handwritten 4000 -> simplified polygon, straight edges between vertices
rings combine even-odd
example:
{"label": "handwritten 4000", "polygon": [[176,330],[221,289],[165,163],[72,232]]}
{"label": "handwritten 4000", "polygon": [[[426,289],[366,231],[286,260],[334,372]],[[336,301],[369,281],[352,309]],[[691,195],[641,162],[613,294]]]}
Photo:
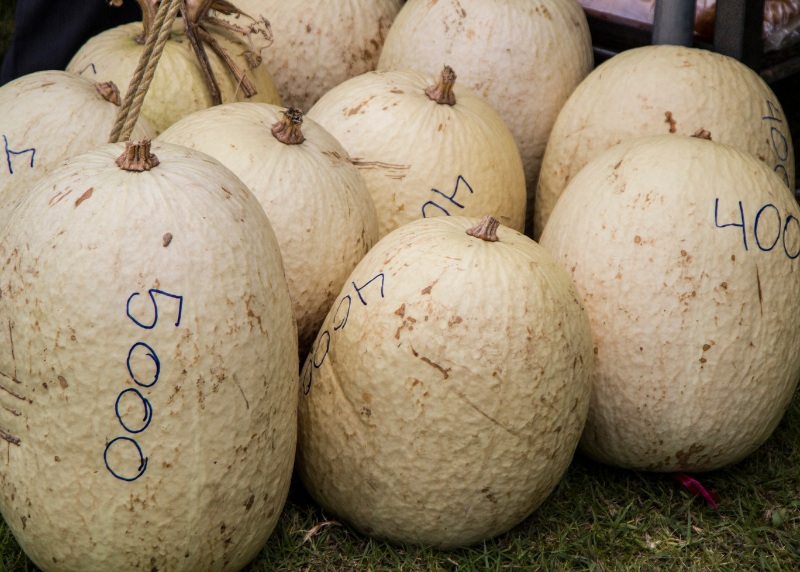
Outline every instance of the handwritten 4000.
{"label": "handwritten 4000", "polygon": [[[118,479],[125,481],[135,481],[146,471],[148,458],[144,456],[141,448],[134,438],[121,436],[112,440],[106,445],[104,453],[104,462],[109,472]],[[151,423],[153,412],[150,402],[135,388],[129,388],[121,391],[114,406],[116,416],[122,428],[130,434],[142,433]],[[129,375],[135,384],[144,388],[151,388],[158,382],[162,364],[153,348],[144,342],[140,341],[132,344],[127,357],[127,367]],[[123,476],[109,465],[108,453],[112,446],[123,447],[126,442],[134,446],[139,456],[139,466],[135,475],[131,476]],[[151,330],[156,327],[158,320],[158,306],[154,295],[157,294],[178,300],[178,315],[174,326],[178,327],[181,321],[183,297],[155,289],[150,289],[148,293],[154,309],[154,317],[152,323],[148,325],[136,319],[131,313],[131,302],[139,293],[134,293],[127,299],[126,310],[127,317],[138,327],[147,330]],[[122,418],[119,408],[121,399],[130,392],[141,400],[144,410],[144,416],[140,427],[136,428],[129,427]],[[152,380],[142,380],[137,378],[131,366],[131,359],[138,347],[145,352],[145,356],[150,358],[155,366],[155,374]]]}
{"label": "handwritten 4000", "polygon": [[[314,351],[309,357],[309,364],[304,368],[301,381],[304,395],[308,394],[311,388],[314,370],[320,368],[327,357],[330,347],[331,336],[330,329],[326,329],[318,337]],[[352,297],[348,294],[341,299],[333,316],[332,323],[334,333],[345,328],[353,302]],[[380,278],[380,296],[384,298],[385,277],[383,273],[379,273],[362,286],[357,286],[355,282],[351,283],[363,307],[369,305],[362,292],[371,284]],[[319,352],[324,347],[323,353]]]}

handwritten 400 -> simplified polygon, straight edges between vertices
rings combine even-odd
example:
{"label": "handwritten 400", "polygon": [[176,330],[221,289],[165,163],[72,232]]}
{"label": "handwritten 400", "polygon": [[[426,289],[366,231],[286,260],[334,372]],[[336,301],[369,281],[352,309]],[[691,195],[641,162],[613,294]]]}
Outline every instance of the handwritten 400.
{"label": "handwritten 400", "polygon": [[[118,479],[125,481],[135,481],[146,471],[148,458],[144,456],[141,448],[134,438],[124,436],[120,436],[107,443],[104,453],[104,462],[109,472]],[[122,428],[130,434],[142,433],[151,423],[153,412],[150,402],[135,388],[129,388],[121,391],[115,403],[115,414]],[[127,358],[127,367],[130,377],[135,384],[144,388],[151,388],[158,382],[161,369],[161,363],[155,351],[147,344],[143,342],[137,342],[130,347]],[[125,476],[114,470],[109,463],[108,454],[113,445],[122,446],[126,442],[132,444],[135,448],[139,457],[139,464],[136,474],[132,476]],[[180,324],[182,312],[183,297],[155,289],[150,289],[148,293],[154,308],[154,317],[152,323],[148,325],[137,320],[131,313],[130,303],[139,293],[134,293],[128,298],[126,306],[127,317],[137,326],[146,330],[152,330],[158,322],[158,306],[154,297],[156,293],[179,301],[177,319],[174,325],[177,328]],[[131,393],[141,400],[144,410],[144,416],[139,428],[128,427],[119,411],[120,402],[124,396]],[[131,365],[131,359],[138,347],[145,352],[145,356],[151,359],[155,367],[155,374],[151,381],[137,379]]]}
{"label": "handwritten 400", "polygon": [[[800,254],[800,221],[794,216],[790,214],[783,218],[778,208],[772,204],[766,204],[759,209],[755,216],[752,228],[756,246],[762,251],[772,251],[780,241],[784,252],[789,259],[796,259]],[[732,222],[720,224],[718,212],[719,206],[719,197],[715,201],[714,220],[716,228],[723,228],[730,227],[741,228],[743,242],[745,250],[749,250],[745,213],[742,202],[738,200],[738,206],[740,222]],[[768,218],[777,219],[777,233],[773,236],[768,236],[763,232],[759,235],[759,224],[765,224]],[[787,246],[787,236],[791,232],[794,237],[794,241],[790,238]],[[792,243],[797,246],[793,248]],[[791,251],[796,248],[795,252]]]}

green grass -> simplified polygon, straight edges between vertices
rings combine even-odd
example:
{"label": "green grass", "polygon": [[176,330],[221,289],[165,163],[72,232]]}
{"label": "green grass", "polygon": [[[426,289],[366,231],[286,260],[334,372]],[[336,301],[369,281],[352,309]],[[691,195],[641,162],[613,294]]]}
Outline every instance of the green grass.
{"label": "green grass", "polygon": [[[580,570],[621,571],[692,570],[703,571],[756,570],[781,571],[800,570],[800,392],[775,433],[757,452],[732,468],[694,476],[720,495],[718,511],[687,491],[668,475],[634,472],[606,467],[577,455],[558,487],[538,510],[510,532],[478,546],[446,553],[410,546],[399,547],[368,539],[340,524],[328,525],[304,544],[304,535],[316,525],[334,519],[316,506],[295,482],[277,528],[258,557],[244,571],[249,572],[297,571],[307,572],[382,571],[565,571]],[[25,572],[38,570],[21,551],[3,522],[0,528],[0,572]]]}

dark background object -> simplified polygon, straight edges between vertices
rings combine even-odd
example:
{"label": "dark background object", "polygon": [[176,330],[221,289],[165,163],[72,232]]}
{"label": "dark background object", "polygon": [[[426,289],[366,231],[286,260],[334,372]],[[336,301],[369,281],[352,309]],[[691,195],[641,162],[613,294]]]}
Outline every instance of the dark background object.
{"label": "dark background object", "polygon": [[[4,17],[16,8],[14,19],[14,34],[4,58],[0,75],[0,86],[17,77],[37,71],[52,69],[64,69],[74,54],[90,38],[105,30],[125,23],[142,20],[141,10],[136,2],[128,1],[118,8],[111,7],[105,0],[24,0],[14,1],[2,0],[3,4],[0,12]],[[7,20],[4,19],[1,42],[5,45],[5,30]]]}
{"label": "dark background object", "polygon": [[656,1],[652,37],[652,43],[685,46],[692,46],[694,33],[694,28],[696,0],[669,0],[669,1]]}

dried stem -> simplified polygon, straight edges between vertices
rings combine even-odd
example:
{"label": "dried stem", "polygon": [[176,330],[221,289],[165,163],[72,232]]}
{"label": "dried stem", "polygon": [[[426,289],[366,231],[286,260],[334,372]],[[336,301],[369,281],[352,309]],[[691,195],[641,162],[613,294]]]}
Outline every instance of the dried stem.
{"label": "dried stem", "polygon": [[209,45],[212,49],[224,62],[241,86],[241,88],[247,98],[253,97],[257,92],[254,86],[246,76],[246,72],[244,72],[239,68],[231,57],[225,51],[211,34],[205,29],[202,23],[196,26],[195,29],[198,38]]}
{"label": "dried stem", "polygon": [[151,146],[151,140],[145,139],[137,143],[126,142],[126,149],[116,160],[116,164],[123,170],[131,172],[140,172],[147,171],[159,165],[159,160],[154,154],[150,152]]}
{"label": "dried stem", "polygon": [[303,121],[303,114],[301,110],[294,108],[290,108],[282,112],[282,118],[272,126],[272,133],[275,138],[282,143],[289,145],[295,145],[303,143],[305,139],[301,130],[301,126]]}
{"label": "dried stem", "polygon": [[[135,41],[142,46],[145,42],[156,16],[158,0],[136,0],[142,9],[143,17],[143,35],[135,37]],[[122,4],[121,0],[118,4],[113,2],[112,3],[113,6],[118,6]]]}
{"label": "dried stem", "polygon": [[703,128],[699,128],[692,136],[692,137],[709,140],[712,140],[711,133]]}
{"label": "dried stem", "polygon": [[439,82],[434,86],[427,88],[425,93],[433,100],[440,104],[456,105],[456,98],[453,89],[454,84],[457,77],[453,69],[449,66],[445,65],[441,73]]}
{"label": "dried stem", "polygon": [[478,225],[467,230],[466,233],[471,236],[490,242],[495,242],[499,240],[496,233],[500,223],[492,217],[487,215],[483,217],[481,221]]}
{"label": "dried stem", "polygon": [[221,93],[204,48],[196,35],[196,28],[188,16],[188,9],[186,5],[186,0],[183,0],[181,4],[181,15],[184,21],[185,34],[191,44],[199,63],[205,79],[212,101],[212,105],[220,105],[222,102]]}
{"label": "dried stem", "polygon": [[122,103],[121,98],[120,91],[116,85],[111,81],[102,83],[100,82],[95,83],[95,87],[97,91],[105,100],[110,102],[119,107]]}

